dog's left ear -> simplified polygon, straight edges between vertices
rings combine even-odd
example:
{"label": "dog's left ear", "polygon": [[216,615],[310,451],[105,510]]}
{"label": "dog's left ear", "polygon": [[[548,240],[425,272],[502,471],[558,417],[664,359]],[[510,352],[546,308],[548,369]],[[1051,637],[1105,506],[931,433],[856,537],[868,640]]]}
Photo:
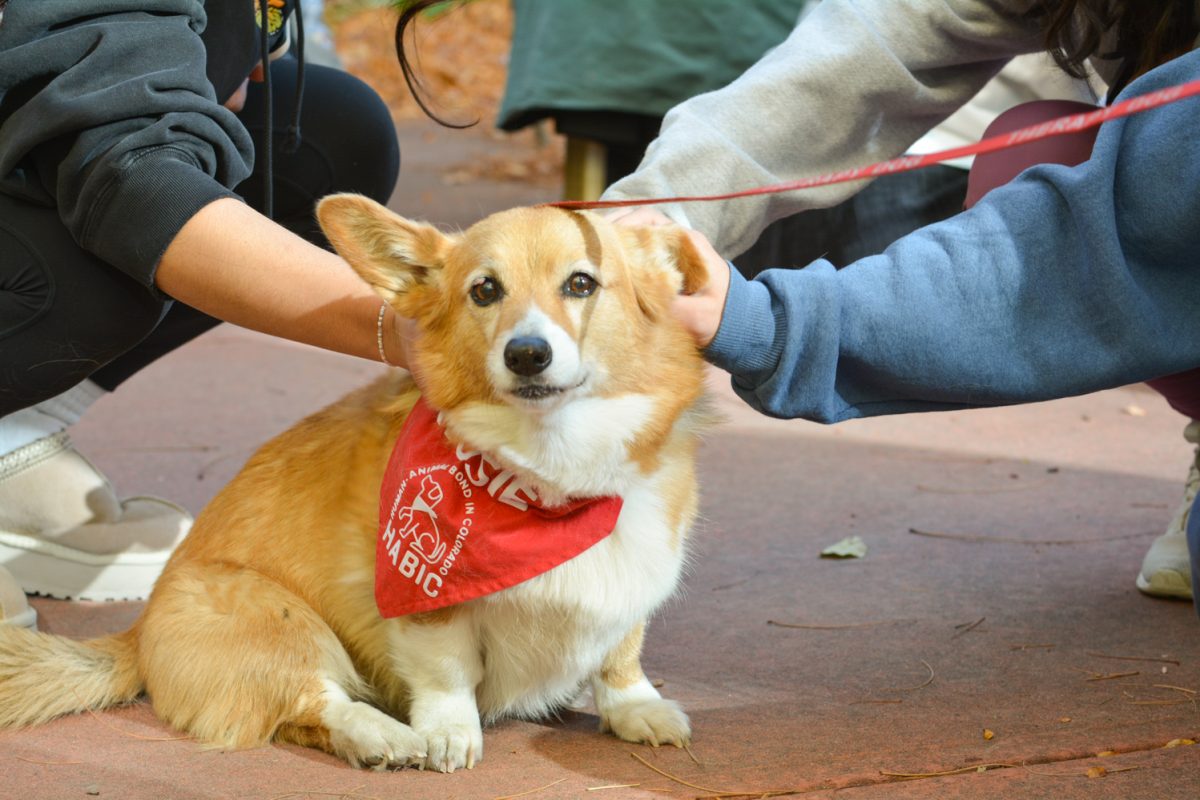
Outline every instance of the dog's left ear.
{"label": "dog's left ear", "polygon": [[435,272],[441,268],[455,240],[431,225],[406,219],[367,197],[354,194],[336,194],[324,198],[318,203],[316,213],[320,226],[340,256],[388,302],[393,302],[400,295],[429,282]]}
{"label": "dog's left ear", "polygon": [[[655,320],[667,312],[673,295],[681,293],[691,294],[704,288],[708,282],[707,268],[699,251],[684,228],[672,225],[632,227],[618,226],[618,233],[622,236],[628,257],[635,264],[634,289],[640,309]],[[669,288],[666,292],[661,289],[664,281]]]}

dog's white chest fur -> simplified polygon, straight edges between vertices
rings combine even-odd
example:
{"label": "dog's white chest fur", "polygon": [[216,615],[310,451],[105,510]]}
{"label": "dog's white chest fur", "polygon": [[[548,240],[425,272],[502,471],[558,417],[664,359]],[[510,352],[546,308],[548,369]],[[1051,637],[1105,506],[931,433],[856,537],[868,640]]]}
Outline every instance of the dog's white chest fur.
{"label": "dog's white chest fur", "polygon": [[492,454],[537,486],[544,506],[558,504],[570,498],[625,494],[639,478],[635,467],[628,460],[627,445],[643,427],[654,411],[654,399],[647,395],[629,394],[615,397],[578,399],[536,417],[506,405],[470,404],[443,415],[450,437],[467,441],[476,449]]}
{"label": "dog's white chest fur", "polygon": [[648,485],[628,493],[615,531],[583,554],[538,577],[474,604],[471,613],[484,663],[484,677],[476,693],[480,711],[486,718],[502,715],[538,716],[571,700],[582,682],[599,668],[604,656],[636,625],[645,619],[675,591],[685,557],[676,532],[671,531],[656,493]]}

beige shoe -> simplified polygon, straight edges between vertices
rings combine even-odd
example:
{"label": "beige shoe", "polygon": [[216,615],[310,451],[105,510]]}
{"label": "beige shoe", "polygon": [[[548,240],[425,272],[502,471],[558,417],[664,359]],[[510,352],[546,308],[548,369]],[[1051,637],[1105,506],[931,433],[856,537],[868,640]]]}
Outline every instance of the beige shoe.
{"label": "beige shoe", "polygon": [[10,573],[0,566],[0,625],[7,624],[17,625],[36,630],[36,611],[29,606],[24,592]]}
{"label": "beige shoe", "polygon": [[190,529],[192,518],[185,509],[162,499],[142,496],[119,500],[106,478],[71,446],[66,433],[43,438],[0,458],[0,565],[8,567],[25,592],[67,599],[104,600],[145,599],[174,548]]}
{"label": "beige shoe", "polygon": [[[1160,597],[1187,599],[1193,599],[1191,564],[1186,537],[1187,522],[1200,485],[1200,448],[1198,446],[1189,471],[1183,500],[1165,533],[1155,539],[1144,559],[1141,571],[1136,580],[1137,588],[1147,594]],[[1184,431],[1185,438],[1191,443],[1200,445],[1200,421],[1193,420]]]}

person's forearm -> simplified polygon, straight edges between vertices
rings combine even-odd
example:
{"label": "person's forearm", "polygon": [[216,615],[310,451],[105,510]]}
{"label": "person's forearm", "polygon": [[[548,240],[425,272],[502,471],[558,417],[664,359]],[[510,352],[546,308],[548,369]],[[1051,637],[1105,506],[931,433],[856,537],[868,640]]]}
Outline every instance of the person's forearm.
{"label": "person's forearm", "polygon": [[[258,331],[339,352],[379,361],[377,326],[382,300],[341,258],[298,237],[237,200],[225,198],[214,201],[200,210],[179,232],[162,257],[154,280],[159,289],[172,297],[220,319]],[[384,326],[387,360],[395,365],[406,366],[389,308]]]}
{"label": "person's forearm", "polygon": [[[863,416],[1040,401],[1119,386],[1196,368],[1200,361],[1200,284],[1195,279],[1200,240],[1200,139],[1194,135],[1196,108],[1183,102],[1103,125],[1090,159],[1075,167],[1044,165],[1030,168],[1007,185],[993,190],[969,211],[902,237],[885,251],[837,270],[825,260],[798,270],[767,270],[749,282],[734,274],[717,333],[705,352],[710,361],[732,373],[734,390],[751,405],[769,415],[832,422]],[[1130,85],[1120,100],[1200,78],[1199,50],[1161,67]]]}

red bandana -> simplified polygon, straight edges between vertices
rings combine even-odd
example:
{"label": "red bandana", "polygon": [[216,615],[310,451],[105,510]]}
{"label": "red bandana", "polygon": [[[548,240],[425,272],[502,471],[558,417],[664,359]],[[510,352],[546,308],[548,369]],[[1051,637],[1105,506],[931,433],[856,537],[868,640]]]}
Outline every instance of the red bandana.
{"label": "red bandana", "polygon": [[583,552],[612,532],[623,504],[619,497],[592,498],[552,508],[540,507],[534,491],[482,454],[454,447],[445,437],[434,410],[420,398],[407,419],[388,462],[381,489],[379,537],[377,542],[375,594],[380,614],[386,618],[434,610],[506,589],[543,573]]}

